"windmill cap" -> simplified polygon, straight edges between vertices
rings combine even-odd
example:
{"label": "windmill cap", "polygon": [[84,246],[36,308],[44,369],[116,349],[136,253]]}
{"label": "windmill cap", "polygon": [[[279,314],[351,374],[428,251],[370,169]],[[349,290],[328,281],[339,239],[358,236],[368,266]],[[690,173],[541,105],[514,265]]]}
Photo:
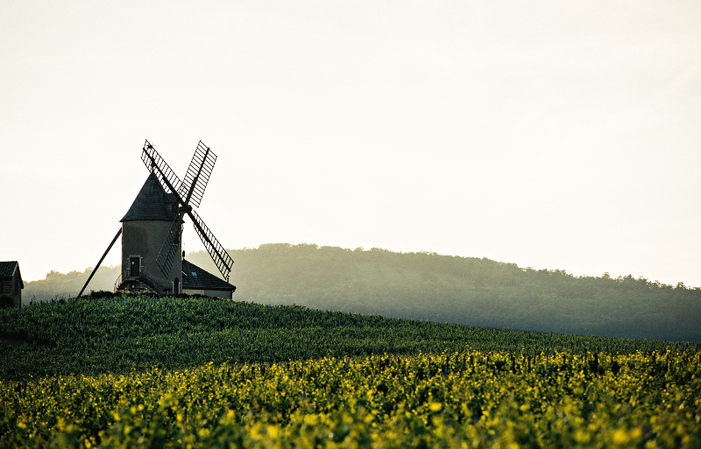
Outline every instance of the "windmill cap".
{"label": "windmill cap", "polygon": [[155,174],[151,173],[144,184],[125,216],[120,220],[121,222],[143,220],[153,220],[172,221],[176,218],[171,206],[175,203],[175,198],[174,194],[167,194],[161,185]]}

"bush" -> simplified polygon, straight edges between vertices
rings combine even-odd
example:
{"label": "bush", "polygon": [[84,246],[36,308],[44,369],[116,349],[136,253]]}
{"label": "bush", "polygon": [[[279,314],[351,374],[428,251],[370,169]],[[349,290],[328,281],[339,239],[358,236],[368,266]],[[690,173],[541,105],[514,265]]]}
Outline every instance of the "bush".
{"label": "bush", "polygon": [[1,296],[0,294],[0,307],[13,307],[14,305],[13,299],[10,295],[6,294],[2,294]]}

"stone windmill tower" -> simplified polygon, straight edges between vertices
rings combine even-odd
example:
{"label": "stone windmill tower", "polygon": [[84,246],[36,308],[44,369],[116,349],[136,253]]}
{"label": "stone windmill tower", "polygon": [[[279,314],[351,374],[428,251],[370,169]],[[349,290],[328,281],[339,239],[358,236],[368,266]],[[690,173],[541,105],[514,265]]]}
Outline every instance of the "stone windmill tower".
{"label": "stone windmill tower", "polygon": [[[145,291],[154,291],[160,294],[178,294],[183,292],[183,276],[192,290],[204,290],[216,288],[233,291],[235,287],[227,282],[234,261],[192,207],[199,206],[217,157],[213,152],[200,141],[191,162],[184,179],[180,180],[151,144],[145,140],[141,158],[150,173],[147,179],[128,211],[121,220],[122,225],[85,284],[78,296],[81,296],[96,271],[118,238],[122,234],[122,272],[115,284],[116,290]],[[226,282],[212,286],[214,276],[208,277],[208,285],[200,285],[193,278],[197,273],[210,275],[203,270],[189,263],[187,273],[183,272],[182,245],[183,219],[185,215],[189,216],[197,233]]]}
{"label": "stone windmill tower", "polygon": [[[166,271],[161,270],[157,262],[159,253],[164,241],[168,239],[171,226],[177,215],[178,203],[173,194],[168,194],[160,184],[156,175],[152,171],[128,211],[122,219],[122,274],[116,285],[117,289],[130,290],[141,290],[152,289],[160,293],[179,293],[182,282],[182,266],[180,257],[175,257],[172,266]],[[181,251],[181,242],[179,236],[171,243],[179,255]]]}

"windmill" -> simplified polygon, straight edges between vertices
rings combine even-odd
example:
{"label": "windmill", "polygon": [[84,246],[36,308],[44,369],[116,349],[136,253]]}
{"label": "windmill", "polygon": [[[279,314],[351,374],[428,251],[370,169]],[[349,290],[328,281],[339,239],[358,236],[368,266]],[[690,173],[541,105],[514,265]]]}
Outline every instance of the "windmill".
{"label": "windmill", "polygon": [[[126,215],[121,219],[122,225],[78,295],[81,296],[100,265],[116,241],[122,233],[122,273],[115,283],[115,289],[142,290],[153,290],[159,293],[180,293],[183,285],[183,276],[189,276],[182,271],[181,251],[184,216],[188,216],[191,220],[195,230],[226,282],[220,281],[232,290],[236,288],[228,283],[230,272],[234,261],[194,209],[199,206],[217,158],[218,157],[200,140],[182,182],[147,139],[143,146],[141,158],[150,174]],[[199,267],[194,267],[203,272]]]}

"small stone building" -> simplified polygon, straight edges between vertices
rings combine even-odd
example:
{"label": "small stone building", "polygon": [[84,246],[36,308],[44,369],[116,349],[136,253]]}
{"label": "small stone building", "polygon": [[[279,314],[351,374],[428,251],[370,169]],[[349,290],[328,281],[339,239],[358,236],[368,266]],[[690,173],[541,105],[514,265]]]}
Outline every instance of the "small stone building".
{"label": "small stone building", "polygon": [[214,297],[219,297],[227,299],[232,299],[236,287],[186,260],[182,259],[182,292],[191,295],[199,294]]}
{"label": "small stone building", "polygon": [[[24,285],[21,276],[19,265],[17,261],[11,261],[9,262],[0,262],[0,298],[7,299],[7,297],[11,298],[11,306],[21,308],[22,303],[21,296],[21,290],[24,289]],[[1,304],[4,305],[10,305],[10,304]]]}

